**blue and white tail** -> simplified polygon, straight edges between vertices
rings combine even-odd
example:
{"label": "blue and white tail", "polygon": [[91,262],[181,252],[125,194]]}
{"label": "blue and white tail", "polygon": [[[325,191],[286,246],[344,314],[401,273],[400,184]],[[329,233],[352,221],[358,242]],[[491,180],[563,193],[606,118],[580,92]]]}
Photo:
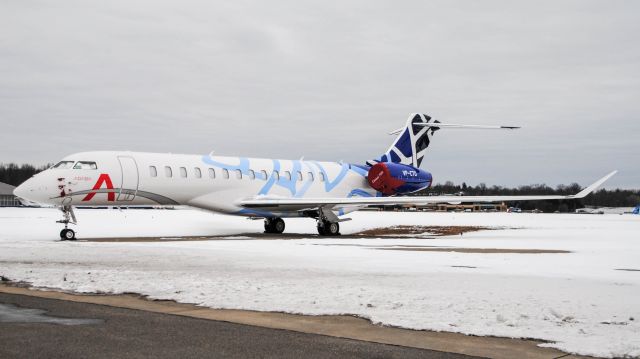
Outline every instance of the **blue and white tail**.
{"label": "blue and white tail", "polygon": [[405,164],[418,168],[421,164],[431,140],[431,138],[436,131],[442,129],[517,129],[521,127],[509,126],[483,125],[470,125],[446,123],[442,123],[425,114],[420,114],[414,113],[409,116],[405,127],[391,132],[390,134],[399,134],[391,146],[379,159],[367,161],[368,166],[380,162],[389,162]]}
{"label": "blue and white tail", "polygon": [[421,164],[427,149],[430,143],[431,137],[439,128],[431,125],[440,121],[433,121],[429,115],[415,113],[409,116],[405,127],[392,132],[391,134],[400,133],[391,146],[379,159],[368,161],[369,165],[379,162],[390,162],[406,164],[417,168]]}

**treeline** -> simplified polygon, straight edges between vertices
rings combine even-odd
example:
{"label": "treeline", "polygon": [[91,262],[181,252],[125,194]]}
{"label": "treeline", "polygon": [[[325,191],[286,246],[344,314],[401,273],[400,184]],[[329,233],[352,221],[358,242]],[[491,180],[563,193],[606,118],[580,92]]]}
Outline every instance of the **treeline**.
{"label": "treeline", "polygon": [[[524,201],[518,202],[508,202],[507,205],[527,210],[537,209],[546,212],[571,212],[578,208],[582,208],[586,206],[605,207],[634,207],[640,204],[640,190],[627,190],[617,189],[613,190],[601,189],[584,198],[577,200]],[[499,186],[488,186],[483,183],[476,186],[468,186],[465,182],[458,186],[449,180],[443,184],[436,184],[429,189],[415,193],[417,195],[461,194],[470,196],[477,195],[566,195],[575,194],[581,191],[582,187],[576,183],[568,185],[560,185],[555,188],[542,184],[528,185],[511,188]]]}
{"label": "treeline", "polygon": [[0,162],[0,182],[6,183],[15,186],[17,186],[25,181],[31,177],[35,174],[40,172],[52,166],[50,164],[38,167],[32,165],[26,164],[19,165],[14,163],[4,164]]}

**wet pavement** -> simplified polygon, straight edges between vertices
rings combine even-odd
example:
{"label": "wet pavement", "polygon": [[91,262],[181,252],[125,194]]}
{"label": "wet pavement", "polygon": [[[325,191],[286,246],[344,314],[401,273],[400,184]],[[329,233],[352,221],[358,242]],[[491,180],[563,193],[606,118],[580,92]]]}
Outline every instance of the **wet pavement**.
{"label": "wet pavement", "polygon": [[274,329],[217,321],[69,301],[0,293],[0,332],[0,358],[191,358],[384,358],[424,358],[455,359],[472,358],[465,355],[367,342],[278,329]]}
{"label": "wet pavement", "polygon": [[4,304],[0,303],[0,323],[45,323],[63,325],[92,325],[104,323],[104,320],[98,319],[61,318],[47,315],[47,311],[40,309],[21,308],[15,305],[9,304]]}

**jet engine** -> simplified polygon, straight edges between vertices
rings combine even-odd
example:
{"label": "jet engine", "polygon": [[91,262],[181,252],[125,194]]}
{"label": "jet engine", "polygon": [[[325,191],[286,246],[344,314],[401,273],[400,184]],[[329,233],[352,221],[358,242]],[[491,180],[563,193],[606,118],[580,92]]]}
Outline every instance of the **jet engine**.
{"label": "jet engine", "polygon": [[368,182],[372,188],[386,195],[405,194],[415,192],[430,187],[432,183],[432,177],[431,173],[425,171],[408,165],[390,162],[378,162],[369,169],[367,176]]}

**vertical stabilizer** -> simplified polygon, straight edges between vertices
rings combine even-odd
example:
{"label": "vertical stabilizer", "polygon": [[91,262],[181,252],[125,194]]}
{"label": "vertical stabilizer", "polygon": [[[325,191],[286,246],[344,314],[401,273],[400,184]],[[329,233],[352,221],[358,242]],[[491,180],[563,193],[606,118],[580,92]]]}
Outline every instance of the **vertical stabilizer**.
{"label": "vertical stabilizer", "polygon": [[422,162],[427,149],[430,143],[430,138],[439,127],[434,127],[424,126],[428,123],[437,123],[440,121],[432,121],[430,116],[423,114],[410,114],[405,128],[400,130],[398,136],[388,150],[378,159],[366,162],[370,165],[380,162],[390,162],[406,164],[418,168]]}

